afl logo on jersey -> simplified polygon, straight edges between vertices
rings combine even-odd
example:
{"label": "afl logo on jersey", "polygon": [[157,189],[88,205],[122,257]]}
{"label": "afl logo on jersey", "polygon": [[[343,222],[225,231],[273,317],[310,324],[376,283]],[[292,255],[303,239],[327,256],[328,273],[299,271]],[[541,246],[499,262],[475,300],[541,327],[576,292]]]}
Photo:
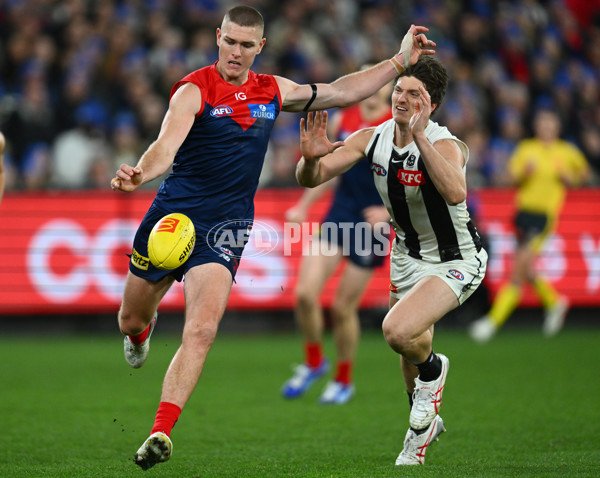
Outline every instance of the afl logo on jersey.
{"label": "afl logo on jersey", "polygon": [[210,113],[211,116],[216,117],[228,116],[232,114],[233,112],[232,108],[226,105],[220,105],[213,108]]}
{"label": "afl logo on jersey", "polygon": [[455,269],[452,269],[448,271],[449,274],[456,279],[461,281],[464,280],[464,274],[459,271]]}
{"label": "afl logo on jersey", "polygon": [[376,174],[379,176],[386,176],[387,174],[387,172],[385,168],[381,165],[377,163],[372,163],[371,166],[371,170]]}

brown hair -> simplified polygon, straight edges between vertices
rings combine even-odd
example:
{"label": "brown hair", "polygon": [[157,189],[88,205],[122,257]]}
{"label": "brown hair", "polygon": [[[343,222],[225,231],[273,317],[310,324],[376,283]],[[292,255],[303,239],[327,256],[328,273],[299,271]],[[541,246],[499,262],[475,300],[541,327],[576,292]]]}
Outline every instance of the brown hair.
{"label": "brown hair", "polygon": [[224,16],[223,22],[229,21],[240,26],[249,27],[258,27],[261,31],[261,36],[264,29],[264,21],[262,15],[257,10],[252,7],[242,5],[231,8]]}
{"label": "brown hair", "polygon": [[433,56],[421,56],[416,64],[412,65],[400,74],[398,78],[409,76],[419,79],[424,85],[431,98],[431,103],[439,105],[432,114],[438,110],[447,90],[448,82],[448,75],[445,67]]}

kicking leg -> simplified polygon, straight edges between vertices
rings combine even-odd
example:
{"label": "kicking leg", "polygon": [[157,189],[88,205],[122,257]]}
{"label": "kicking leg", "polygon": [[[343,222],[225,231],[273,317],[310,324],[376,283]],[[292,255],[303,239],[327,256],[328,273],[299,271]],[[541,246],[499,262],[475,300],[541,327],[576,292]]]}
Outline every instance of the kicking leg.
{"label": "kicking leg", "polygon": [[173,447],[169,437],[172,429],[195,387],[202,372],[207,355],[214,342],[219,324],[226,307],[232,283],[231,273],[221,264],[210,263],[194,267],[186,274],[184,286],[186,305],[185,322],[181,345],[173,358],[164,378],[160,402],[150,437],[143,444],[134,457],[136,464],[145,470],[160,462],[168,461]]}

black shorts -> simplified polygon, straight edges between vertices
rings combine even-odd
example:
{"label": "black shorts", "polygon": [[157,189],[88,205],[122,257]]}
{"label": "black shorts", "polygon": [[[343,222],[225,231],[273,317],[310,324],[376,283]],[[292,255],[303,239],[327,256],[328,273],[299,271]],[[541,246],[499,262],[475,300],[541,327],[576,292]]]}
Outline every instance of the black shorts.
{"label": "black shorts", "polygon": [[527,243],[536,237],[544,233],[550,220],[546,214],[528,212],[526,211],[518,211],[514,219],[514,222],[518,244],[523,244]]}

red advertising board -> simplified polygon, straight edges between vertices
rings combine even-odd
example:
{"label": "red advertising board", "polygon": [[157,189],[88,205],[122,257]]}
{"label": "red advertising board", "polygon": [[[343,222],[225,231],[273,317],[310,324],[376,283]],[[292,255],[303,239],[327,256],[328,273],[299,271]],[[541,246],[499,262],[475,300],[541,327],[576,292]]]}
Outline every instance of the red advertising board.
{"label": "red advertising board", "polygon": [[[0,314],[81,313],[117,312],[119,304],[133,235],[154,195],[151,191],[126,194],[103,191],[84,191],[80,192],[8,193],[0,206]],[[281,190],[259,190],[256,199],[256,221],[251,240],[244,253],[229,303],[229,309],[289,309],[293,307],[296,276],[306,241],[326,211],[328,198],[315,205],[304,227],[286,224],[283,219],[284,213],[299,197],[301,189],[293,188]],[[570,192],[556,234],[551,237],[538,265],[559,289],[571,298],[573,305],[600,306],[600,213],[596,205],[600,203],[600,190]],[[513,192],[509,190],[485,190],[479,192],[480,203],[478,225],[487,236],[490,246],[490,258],[486,280],[492,294],[509,274],[514,241],[512,234]],[[387,305],[389,267],[386,259],[386,265],[377,270],[362,301],[362,307],[378,307]],[[178,282],[167,295],[160,306],[164,310],[181,310],[183,306],[183,289]],[[336,274],[323,293],[324,305],[330,305],[338,278]],[[536,305],[536,299],[529,292],[525,298],[527,304]]]}

